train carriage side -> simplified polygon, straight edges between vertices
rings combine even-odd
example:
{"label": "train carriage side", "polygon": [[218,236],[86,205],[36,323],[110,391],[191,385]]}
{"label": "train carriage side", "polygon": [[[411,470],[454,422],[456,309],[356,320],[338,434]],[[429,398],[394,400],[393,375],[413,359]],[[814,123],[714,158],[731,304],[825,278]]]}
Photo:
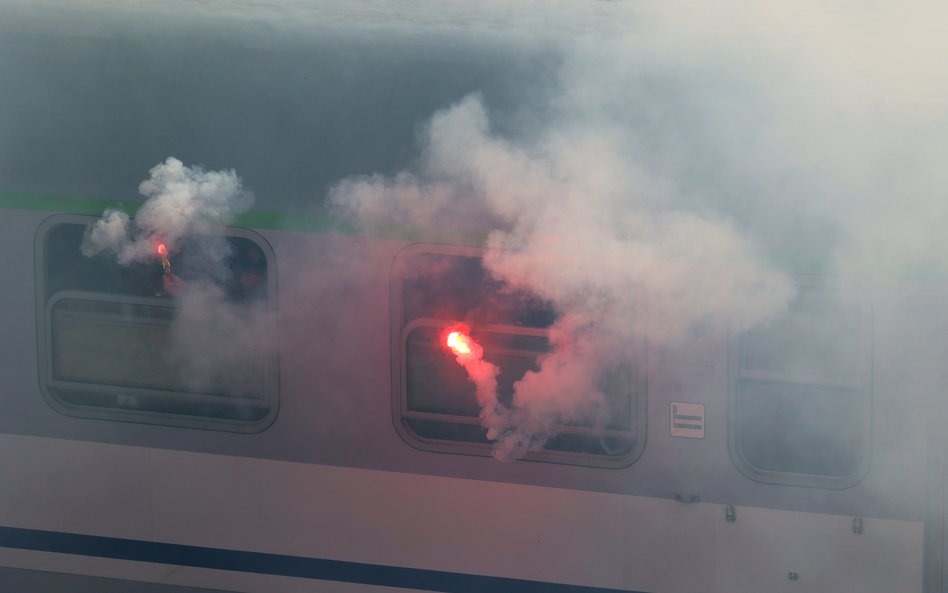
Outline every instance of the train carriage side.
{"label": "train carriage side", "polygon": [[[657,593],[723,591],[942,591],[945,468],[938,396],[945,382],[937,348],[915,356],[914,342],[944,330],[944,281],[887,274],[844,277],[791,260],[783,266],[795,296],[773,321],[744,329],[739,319],[718,316],[674,343],[656,339],[661,321],[649,283],[630,288],[637,332],[599,379],[604,412],[594,420],[561,419],[550,437],[512,460],[498,460],[470,379],[441,341],[445,329],[465,322],[497,370],[498,398],[513,408],[514,384],[553,353],[558,309],[543,299],[509,290],[491,274],[482,228],[454,238],[441,229],[395,224],[370,231],[337,219],[320,197],[342,178],[411,168],[431,114],[478,91],[504,130],[533,125],[518,109],[525,96],[550,85],[560,57],[542,34],[525,42],[514,25],[493,32],[502,43],[483,43],[484,29],[458,30],[431,16],[422,32],[408,17],[330,6],[305,37],[230,15],[190,22],[159,12],[153,29],[136,14],[114,16],[92,6],[66,15],[11,4],[5,11],[0,68],[21,83],[0,101],[0,171],[3,387],[0,406],[0,588],[54,591],[621,591]],[[83,254],[90,230],[109,208],[142,219],[139,183],[170,155],[208,171],[234,169],[257,201],[232,221],[188,234],[163,261],[158,251],[129,266],[108,253]],[[552,262],[585,270],[626,265],[585,254]]]}

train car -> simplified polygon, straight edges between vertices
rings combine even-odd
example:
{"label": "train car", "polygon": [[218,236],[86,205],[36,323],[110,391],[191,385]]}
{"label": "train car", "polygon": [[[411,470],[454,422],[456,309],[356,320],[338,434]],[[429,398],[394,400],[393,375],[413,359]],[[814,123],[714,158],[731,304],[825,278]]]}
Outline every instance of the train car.
{"label": "train car", "polygon": [[934,81],[943,55],[934,6],[911,18],[881,5],[766,8],[613,2],[224,2],[10,2],[0,4],[0,257],[3,365],[0,419],[0,589],[12,591],[259,592],[487,591],[684,593],[945,591],[946,264],[940,247],[943,90]]}

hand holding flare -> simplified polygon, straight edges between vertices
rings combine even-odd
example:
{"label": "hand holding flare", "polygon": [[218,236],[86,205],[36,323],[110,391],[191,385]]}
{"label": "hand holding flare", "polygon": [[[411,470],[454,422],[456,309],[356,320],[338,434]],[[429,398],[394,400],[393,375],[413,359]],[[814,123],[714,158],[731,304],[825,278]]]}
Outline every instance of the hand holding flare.
{"label": "hand holding flare", "polygon": [[165,243],[159,242],[156,246],[156,253],[160,256],[163,270],[163,289],[165,293],[172,295],[176,294],[181,289],[181,282],[179,278],[171,272],[171,264],[168,253],[168,249]]}
{"label": "hand holding flare", "polygon": [[168,251],[167,246],[161,242],[157,244],[156,249],[157,254],[160,256],[164,273],[171,273],[171,265],[170,260],[168,256]]}

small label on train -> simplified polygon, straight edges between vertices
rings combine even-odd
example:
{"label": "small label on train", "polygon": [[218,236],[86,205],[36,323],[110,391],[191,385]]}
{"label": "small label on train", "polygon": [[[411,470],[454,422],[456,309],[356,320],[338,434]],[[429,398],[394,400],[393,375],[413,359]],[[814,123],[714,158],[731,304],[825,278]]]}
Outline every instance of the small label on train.
{"label": "small label on train", "polygon": [[671,432],[672,436],[691,438],[704,438],[704,404],[673,402],[671,404]]}

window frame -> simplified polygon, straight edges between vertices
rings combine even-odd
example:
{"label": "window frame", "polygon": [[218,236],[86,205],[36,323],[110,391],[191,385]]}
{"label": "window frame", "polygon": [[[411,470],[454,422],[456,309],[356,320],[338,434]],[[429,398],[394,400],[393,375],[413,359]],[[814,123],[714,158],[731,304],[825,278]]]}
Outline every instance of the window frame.
{"label": "window frame", "polygon": [[[407,389],[408,339],[412,332],[420,327],[445,327],[459,321],[421,317],[405,321],[404,288],[411,260],[415,255],[428,254],[448,256],[482,258],[486,250],[478,248],[443,244],[413,243],[398,251],[393,261],[390,287],[391,317],[392,395],[392,418],[397,433],[407,444],[424,451],[488,457],[492,454],[492,444],[456,440],[434,439],[417,434],[407,423],[406,419],[445,421],[453,415],[409,410]],[[628,362],[632,373],[631,389],[631,429],[627,432],[604,428],[564,427],[559,434],[570,433],[600,436],[618,432],[635,440],[628,451],[614,455],[548,449],[528,452],[521,460],[614,469],[626,468],[636,462],[645,450],[647,438],[647,345],[644,339],[632,345]],[[537,336],[548,336],[547,330],[498,324],[491,324],[475,328],[479,332]],[[481,426],[477,418],[463,416],[460,423]]]}
{"label": "window frame", "polygon": [[[65,299],[86,300],[91,302],[175,309],[174,298],[150,297],[116,293],[66,289],[47,295],[47,237],[51,231],[61,225],[87,225],[100,217],[69,214],[55,214],[44,220],[36,231],[34,241],[38,376],[40,391],[47,404],[59,413],[70,417],[161,425],[166,426],[243,433],[258,433],[269,427],[275,420],[280,408],[279,357],[278,347],[262,361],[264,393],[259,401],[267,411],[262,417],[251,420],[151,410],[73,403],[65,400],[56,390],[74,386],[68,381],[54,377],[53,358],[53,308]],[[124,395],[149,398],[166,397],[169,404],[228,405],[237,409],[250,406],[233,405],[242,400],[250,403],[255,398],[127,386],[104,383],[81,382],[82,387],[92,394]],[[275,259],[272,248],[262,236],[249,229],[228,227],[220,232],[223,237],[247,239],[261,250],[266,262],[267,278],[267,295],[264,306],[276,319],[278,298]]]}
{"label": "window frame", "polygon": [[[733,465],[747,478],[762,483],[832,489],[844,489],[858,484],[866,475],[871,464],[874,387],[874,359],[875,355],[874,320],[872,305],[864,290],[849,280],[836,277],[809,275],[797,275],[793,279],[798,291],[816,290],[837,292],[856,308],[865,324],[866,344],[865,375],[852,380],[826,375],[801,374],[761,371],[745,371],[743,367],[745,348],[743,340],[748,332],[732,332],[728,340],[728,449]],[[768,469],[755,466],[745,455],[742,446],[742,425],[741,381],[756,381],[798,388],[846,389],[860,392],[862,405],[861,447],[858,460],[852,472],[845,475],[829,475]]]}

